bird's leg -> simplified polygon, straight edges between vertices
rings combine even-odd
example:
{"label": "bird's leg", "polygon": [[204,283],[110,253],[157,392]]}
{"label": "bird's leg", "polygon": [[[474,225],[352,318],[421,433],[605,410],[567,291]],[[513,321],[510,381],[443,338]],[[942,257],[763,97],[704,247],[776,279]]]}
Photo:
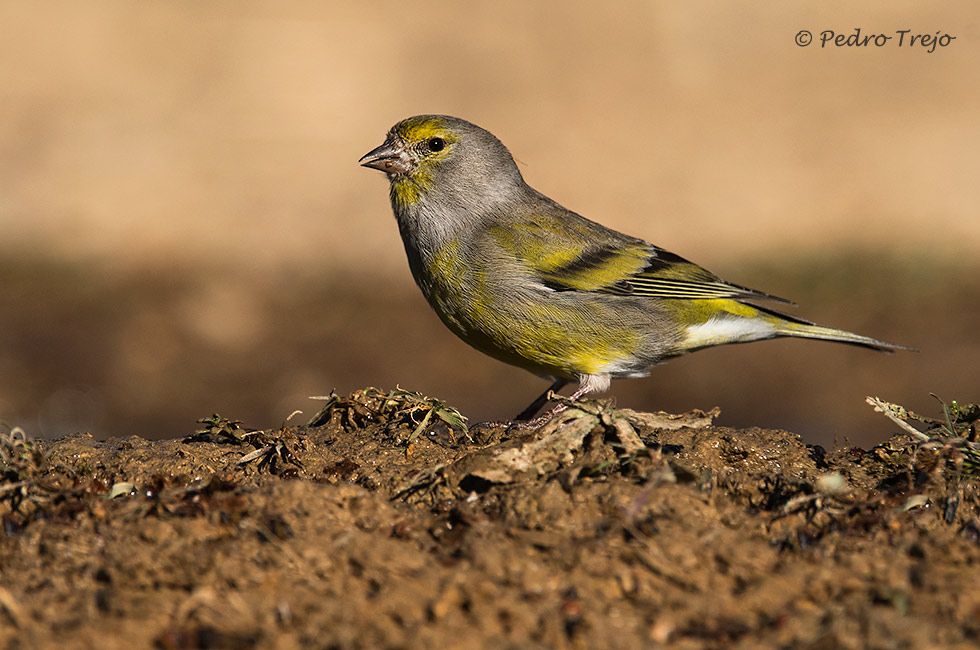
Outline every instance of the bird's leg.
{"label": "bird's leg", "polygon": [[[560,390],[570,382],[564,378],[557,378],[551,386],[547,389],[524,410],[514,418],[515,421],[524,422],[531,421],[537,413],[549,400],[549,394]],[[581,388],[573,398],[580,396]],[[546,415],[549,419],[554,413],[550,412]]]}
{"label": "bird's leg", "polygon": [[[556,405],[546,413],[534,420],[534,422],[540,424],[551,419],[556,415],[567,409],[569,403],[565,402]],[[588,386],[582,386],[568,397],[568,401],[573,401],[586,394],[592,389]]]}
{"label": "bird's leg", "polygon": [[567,384],[568,380],[556,380],[556,382],[515,419],[514,426],[521,428],[535,428],[549,421],[555,416],[568,408],[568,402],[573,401],[594,390],[594,386],[588,385],[581,385],[565,402],[557,404],[545,413],[533,419],[529,419],[548,399],[548,395],[554,391],[559,390]]}

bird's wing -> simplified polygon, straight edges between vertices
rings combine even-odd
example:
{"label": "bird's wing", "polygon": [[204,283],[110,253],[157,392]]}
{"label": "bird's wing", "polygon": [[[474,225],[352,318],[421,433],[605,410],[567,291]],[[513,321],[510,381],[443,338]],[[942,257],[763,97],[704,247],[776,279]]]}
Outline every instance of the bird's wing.
{"label": "bird's wing", "polygon": [[788,300],[725,281],[703,268],[681,257],[654,246],[654,252],[645,268],[614,285],[599,290],[611,293],[662,298],[704,299],[766,300],[789,304],[795,304]]}
{"label": "bird's wing", "polygon": [[570,213],[574,218],[564,218],[559,222],[551,217],[532,217],[516,223],[495,224],[486,231],[494,244],[532,273],[543,286],[555,291],[592,291],[611,294],[671,299],[706,299],[769,300],[792,304],[786,300],[724,281],[709,271],[683,258],[638,239],[632,238]]}
{"label": "bird's wing", "polygon": [[486,231],[489,240],[506,258],[515,262],[537,282],[554,291],[600,291],[615,286],[648,266],[653,247],[643,241],[626,236],[570,213],[564,218],[532,215],[514,222],[492,224]]}

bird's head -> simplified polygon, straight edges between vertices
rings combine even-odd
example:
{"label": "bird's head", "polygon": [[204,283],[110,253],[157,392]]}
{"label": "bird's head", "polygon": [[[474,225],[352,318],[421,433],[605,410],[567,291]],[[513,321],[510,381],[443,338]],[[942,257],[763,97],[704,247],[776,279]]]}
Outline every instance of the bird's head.
{"label": "bird's head", "polygon": [[524,188],[524,182],[510,153],[498,139],[486,130],[461,119],[442,115],[419,115],[402,120],[391,128],[384,142],[360,159],[360,165],[385,172],[391,183],[392,200],[396,207],[408,208],[425,199],[438,200],[472,208],[475,203],[491,201],[495,197],[509,195],[514,188]]}

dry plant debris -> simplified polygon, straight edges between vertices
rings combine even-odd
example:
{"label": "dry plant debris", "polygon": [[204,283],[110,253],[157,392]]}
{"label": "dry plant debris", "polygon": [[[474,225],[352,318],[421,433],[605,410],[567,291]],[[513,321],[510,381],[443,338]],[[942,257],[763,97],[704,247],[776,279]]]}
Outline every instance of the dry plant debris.
{"label": "dry plant debris", "polygon": [[135,437],[98,441],[80,434],[53,441],[29,440],[17,429],[0,436],[0,647],[302,648],[489,647],[689,648],[824,647],[976,648],[980,640],[980,494],[973,465],[976,407],[951,404],[933,420],[883,402],[875,404],[917,428],[918,436],[904,430],[871,449],[820,449],[783,430],[728,429],[713,423],[718,413],[640,414],[602,402],[577,403],[537,430],[475,425],[468,433],[459,414],[439,401],[404,391],[365,390],[333,397],[309,424],[258,430],[219,415],[202,419],[198,432],[180,440],[150,441]]}

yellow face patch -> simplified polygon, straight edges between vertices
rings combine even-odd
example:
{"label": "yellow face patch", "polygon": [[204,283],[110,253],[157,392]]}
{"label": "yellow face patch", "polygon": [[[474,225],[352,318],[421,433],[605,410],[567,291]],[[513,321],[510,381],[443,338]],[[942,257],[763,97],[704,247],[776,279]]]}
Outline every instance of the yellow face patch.
{"label": "yellow face patch", "polygon": [[448,129],[445,121],[439,118],[427,117],[423,116],[419,117],[410,118],[401,122],[394,127],[394,131],[404,140],[410,143],[414,143],[423,141],[433,137],[438,137],[447,138],[451,133]]}
{"label": "yellow face patch", "polygon": [[390,192],[391,200],[395,203],[402,207],[407,207],[415,204],[421,197],[424,191],[428,189],[431,185],[431,174],[425,174],[417,170],[409,176],[401,176],[393,178],[391,183]]}
{"label": "yellow face patch", "polygon": [[[422,116],[407,119],[396,125],[392,130],[402,141],[407,149],[411,150],[417,158],[417,168],[408,175],[392,179],[391,197],[394,202],[406,207],[417,203],[425,192],[431,187],[433,177],[432,165],[448,156],[454,144],[459,141],[459,136],[450,130],[444,119]],[[442,139],[442,148],[434,151],[430,146],[430,142],[435,139]]]}

